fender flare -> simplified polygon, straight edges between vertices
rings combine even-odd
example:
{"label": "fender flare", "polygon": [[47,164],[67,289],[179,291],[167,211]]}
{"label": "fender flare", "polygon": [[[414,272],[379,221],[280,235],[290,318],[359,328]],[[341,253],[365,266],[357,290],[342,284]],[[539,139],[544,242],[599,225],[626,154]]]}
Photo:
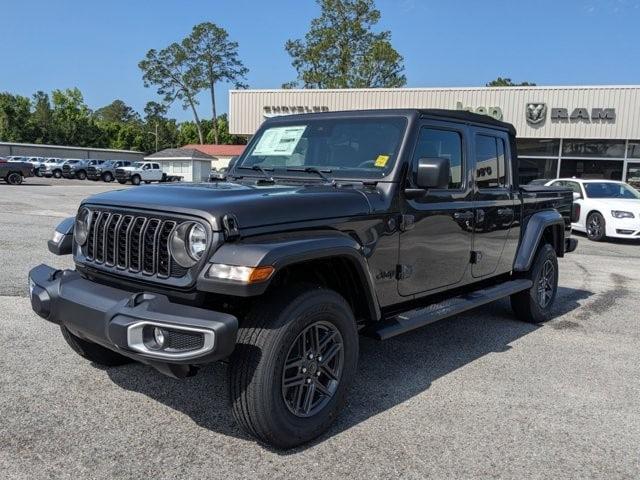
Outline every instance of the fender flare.
{"label": "fender flare", "polygon": [[[360,244],[353,238],[345,234],[336,232],[299,238],[263,240],[256,239],[223,244],[213,255],[198,277],[197,286],[198,290],[227,295],[245,297],[261,295],[266,291],[275,275],[286,267],[307,261],[340,257],[350,261],[364,287],[362,293],[366,298],[371,319],[378,320],[381,316],[380,309],[367,261]],[[273,266],[276,274],[266,281],[250,285],[242,284],[238,282],[209,278],[206,274],[211,263],[254,267]]]}
{"label": "fender flare", "polygon": [[563,257],[564,251],[565,220],[557,210],[545,210],[533,214],[524,227],[517,253],[514,261],[513,270],[519,272],[524,272],[529,270],[534,259],[534,257],[546,228],[553,226],[555,235],[560,237],[554,239],[556,243],[554,247],[559,257]]}

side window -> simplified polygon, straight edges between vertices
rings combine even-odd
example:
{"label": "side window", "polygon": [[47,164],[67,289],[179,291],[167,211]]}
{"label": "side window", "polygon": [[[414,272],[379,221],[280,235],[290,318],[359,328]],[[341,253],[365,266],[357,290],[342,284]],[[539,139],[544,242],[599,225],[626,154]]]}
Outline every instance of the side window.
{"label": "side window", "polygon": [[155,163],[153,165],[152,163],[152,168],[155,169],[160,169],[160,168],[159,164]]}
{"label": "side window", "polygon": [[144,164],[142,168],[144,170],[148,170],[150,168],[150,164]]}
{"label": "side window", "polygon": [[448,189],[460,189],[462,186],[462,138],[460,133],[456,131],[424,127],[421,128],[413,160],[414,166],[420,158],[445,158],[449,160],[450,167],[449,184]]}
{"label": "side window", "polygon": [[131,162],[129,161],[123,161],[125,162],[121,162],[121,166],[130,166],[131,164]]}
{"label": "side window", "polygon": [[508,184],[508,178],[507,165],[505,153],[505,145],[503,139],[496,137],[485,135],[476,135],[476,182],[479,188],[495,188],[506,187]]}
{"label": "side window", "polygon": [[581,199],[583,197],[582,192],[580,186],[577,182],[564,182],[566,187],[570,188],[574,193],[578,193],[580,196]]}

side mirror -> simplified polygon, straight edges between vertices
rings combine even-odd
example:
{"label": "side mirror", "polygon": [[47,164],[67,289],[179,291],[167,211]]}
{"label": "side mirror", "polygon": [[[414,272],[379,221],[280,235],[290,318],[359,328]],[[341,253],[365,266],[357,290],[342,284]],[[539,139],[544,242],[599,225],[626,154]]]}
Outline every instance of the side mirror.
{"label": "side mirror", "polygon": [[581,195],[577,192],[573,192],[573,199],[574,201],[580,199],[581,199]]}
{"label": "side mirror", "polygon": [[450,168],[450,163],[448,159],[440,157],[435,157],[433,158],[420,158],[418,161],[416,179],[417,186],[422,189],[439,188],[447,188],[449,184]]}

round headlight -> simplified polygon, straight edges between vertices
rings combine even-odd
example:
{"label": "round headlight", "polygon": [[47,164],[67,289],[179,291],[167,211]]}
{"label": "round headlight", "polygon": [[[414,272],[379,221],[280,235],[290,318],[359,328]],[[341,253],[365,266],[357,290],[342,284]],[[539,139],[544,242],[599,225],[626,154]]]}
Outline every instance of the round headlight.
{"label": "round headlight", "polygon": [[199,260],[203,254],[206,249],[207,243],[207,239],[206,232],[203,226],[199,224],[194,223],[189,230],[187,242],[187,250],[190,256],[195,260]]}
{"label": "round headlight", "polygon": [[82,208],[78,213],[75,223],[74,228],[74,236],[76,243],[82,246],[86,243],[89,229],[90,215],[90,211],[86,208]]}

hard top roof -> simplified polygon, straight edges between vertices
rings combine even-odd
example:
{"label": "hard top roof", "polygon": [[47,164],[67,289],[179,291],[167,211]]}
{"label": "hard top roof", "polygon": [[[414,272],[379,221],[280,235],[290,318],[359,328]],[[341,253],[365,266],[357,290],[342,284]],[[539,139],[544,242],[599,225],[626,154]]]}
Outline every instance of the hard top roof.
{"label": "hard top roof", "polygon": [[429,117],[438,119],[459,121],[499,128],[508,131],[511,135],[516,135],[516,131],[513,125],[509,123],[501,121],[487,115],[479,114],[463,110],[433,109],[369,109],[367,110],[351,110],[307,113],[270,117],[266,122],[290,121],[296,119],[300,120],[313,119],[321,117],[332,118],[336,117],[375,116],[399,115],[404,116],[418,116]]}

